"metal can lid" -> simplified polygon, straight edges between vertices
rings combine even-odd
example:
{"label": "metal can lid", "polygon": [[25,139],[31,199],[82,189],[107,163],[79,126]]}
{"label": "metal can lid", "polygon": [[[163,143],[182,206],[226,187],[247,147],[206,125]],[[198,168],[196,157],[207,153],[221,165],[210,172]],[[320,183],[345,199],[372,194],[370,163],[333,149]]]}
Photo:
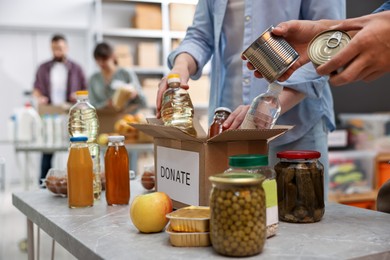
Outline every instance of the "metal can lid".
{"label": "metal can lid", "polygon": [[230,108],[224,107],[217,107],[214,112],[215,113],[219,111],[221,111],[231,113],[232,112]]}
{"label": "metal can lid", "polygon": [[244,168],[246,167],[267,166],[268,164],[268,157],[267,155],[255,154],[241,154],[243,155],[238,155],[230,156],[229,159],[229,166],[236,167],[240,167]]}
{"label": "metal can lid", "polygon": [[309,59],[317,66],[324,64],[328,61],[339,52],[350,42],[351,38],[347,33],[343,31],[333,30],[329,30],[320,33],[312,39],[313,40],[309,43],[308,52]]}
{"label": "metal can lid", "polygon": [[214,184],[222,184],[241,185],[255,185],[260,183],[265,180],[265,178],[262,174],[252,173],[237,173],[231,172],[233,173],[225,173],[219,174],[212,176],[209,177],[209,180]]}
{"label": "metal can lid", "polygon": [[289,151],[278,152],[277,154],[277,158],[292,159],[315,159],[320,158],[321,154],[320,152],[311,150],[287,150]]}
{"label": "metal can lid", "polygon": [[125,140],[124,136],[119,135],[117,136],[109,136],[108,139],[109,142],[123,142]]}

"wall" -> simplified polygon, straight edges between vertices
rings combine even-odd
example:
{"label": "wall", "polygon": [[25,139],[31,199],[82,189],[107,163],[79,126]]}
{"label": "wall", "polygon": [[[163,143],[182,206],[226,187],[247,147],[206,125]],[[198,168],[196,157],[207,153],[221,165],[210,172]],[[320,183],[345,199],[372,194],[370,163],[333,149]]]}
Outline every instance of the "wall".
{"label": "wall", "polygon": [[[65,0],[61,1],[41,0],[13,0],[11,1],[0,1],[0,87],[2,93],[0,97],[0,157],[5,157],[8,182],[15,180],[20,180],[22,174],[24,158],[15,156],[13,145],[3,141],[7,138],[6,123],[16,107],[20,106],[24,103],[23,92],[32,89],[36,70],[39,64],[51,58],[50,43],[51,36],[55,33],[61,33],[66,36],[69,44],[69,56],[83,67],[88,76],[94,68],[91,52],[93,41],[93,35],[91,30],[93,21],[93,0]],[[33,176],[38,175],[39,160],[40,154],[35,154],[32,159]]]}
{"label": "wall", "polygon": [[[334,105],[336,114],[343,113],[362,113],[383,111],[390,112],[390,107],[389,96],[385,93],[389,93],[390,85],[390,74],[388,74],[375,81],[367,83],[360,81],[340,87],[332,87],[332,91],[334,99]],[[355,17],[368,14],[372,12],[384,2],[384,0],[347,0],[347,17]]]}

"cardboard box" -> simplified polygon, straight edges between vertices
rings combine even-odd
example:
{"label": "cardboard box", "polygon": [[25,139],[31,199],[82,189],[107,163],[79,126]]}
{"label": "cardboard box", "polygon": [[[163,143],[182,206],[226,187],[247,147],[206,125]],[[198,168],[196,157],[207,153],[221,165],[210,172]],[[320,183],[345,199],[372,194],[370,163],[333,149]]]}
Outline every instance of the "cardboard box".
{"label": "cardboard box", "polygon": [[118,65],[121,67],[132,67],[134,63],[133,62],[133,58],[130,52],[129,46],[124,44],[119,44],[121,45],[116,45],[114,49],[114,52],[117,59]]}
{"label": "cardboard box", "polygon": [[189,205],[206,206],[209,204],[209,196],[211,189],[211,184],[207,177],[224,172],[228,167],[228,157],[232,155],[243,154],[265,154],[268,150],[268,146],[267,142],[281,135],[292,127],[286,126],[277,126],[273,129],[255,130],[241,129],[226,131],[221,134],[207,140],[205,131],[195,121],[195,127],[198,133],[198,138],[193,137],[176,128],[164,126],[160,120],[154,119],[148,119],[149,124],[133,124],[134,127],[154,137],[155,159],[156,185],[157,191],[165,192],[172,198],[174,207],[179,208]]}
{"label": "cardboard box", "polygon": [[134,28],[141,29],[161,30],[162,28],[162,20],[161,5],[155,4],[141,3],[137,3],[135,6],[135,14],[133,17],[133,24]]}
{"label": "cardboard box", "polygon": [[182,31],[186,31],[188,26],[192,24],[195,12],[196,6],[191,4],[177,4],[171,3],[169,7],[170,9],[170,28],[171,30]]}
{"label": "cardboard box", "polygon": [[65,104],[61,106],[39,104],[37,109],[40,116],[41,115],[47,115],[62,114],[66,114],[69,112],[69,108],[73,105],[71,104]]}
{"label": "cardboard box", "polygon": [[138,44],[138,64],[140,67],[151,68],[160,67],[160,63],[159,46],[157,43],[149,42],[142,42]]}

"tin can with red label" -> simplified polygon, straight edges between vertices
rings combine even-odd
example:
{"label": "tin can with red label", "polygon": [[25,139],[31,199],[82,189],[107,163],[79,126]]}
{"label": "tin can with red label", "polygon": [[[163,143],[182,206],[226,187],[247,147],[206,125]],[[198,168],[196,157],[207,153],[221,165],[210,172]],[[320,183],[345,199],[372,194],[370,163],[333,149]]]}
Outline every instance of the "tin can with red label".
{"label": "tin can with red label", "polygon": [[313,38],[309,44],[308,51],[308,56],[312,63],[317,67],[329,61],[338,53],[350,42],[351,38],[345,31],[332,30],[322,32]]}

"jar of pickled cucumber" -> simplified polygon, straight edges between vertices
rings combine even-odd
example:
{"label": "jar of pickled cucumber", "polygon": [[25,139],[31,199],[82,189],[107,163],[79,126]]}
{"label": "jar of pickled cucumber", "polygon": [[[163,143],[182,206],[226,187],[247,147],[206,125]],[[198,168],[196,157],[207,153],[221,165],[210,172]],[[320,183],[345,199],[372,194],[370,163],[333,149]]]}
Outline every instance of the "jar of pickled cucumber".
{"label": "jar of pickled cucumber", "polygon": [[319,222],[323,216],[325,211],[324,200],[324,167],[319,161],[321,154],[316,151],[312,151],[304,150],[300,151],[285,151],[277,153],[277,157],[281,160],[275,166],[277,183],[279,219],[286,222],[303,223]]}
{"label": "jar of pickled cucumber", "polygon": [[249,256],[257,254],[262,251],[266,238],[266,212],[265,193],[261,183],[265,179],[263,175],[252,173],[237,173],[231,172],[208,177],[213,185],[210,198],[210,208],[211,212],[210,221],[210,236],[213,247],[218,253],[229,256]]}

